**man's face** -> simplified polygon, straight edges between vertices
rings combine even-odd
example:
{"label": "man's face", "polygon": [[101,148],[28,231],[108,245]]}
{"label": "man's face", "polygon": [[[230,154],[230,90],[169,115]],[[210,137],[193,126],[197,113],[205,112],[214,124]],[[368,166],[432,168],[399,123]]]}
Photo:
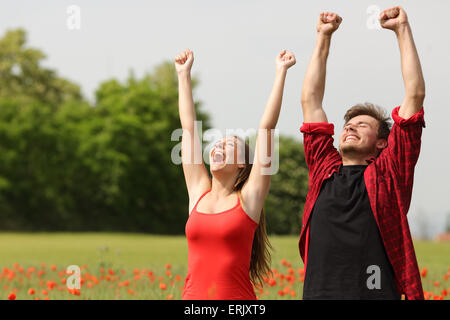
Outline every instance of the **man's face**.
{"label": "man's face", "polygon": [[385,139],[377,139],[379,123],[376,119],[367,115],[359,115],[349,120],[344,126],[344,128],[340,136],[340,151],[341,155],[351,156],[352,155],[368,155],[376,156],[378,153],[378,149],[382,149],[386,146],[387,142]]}

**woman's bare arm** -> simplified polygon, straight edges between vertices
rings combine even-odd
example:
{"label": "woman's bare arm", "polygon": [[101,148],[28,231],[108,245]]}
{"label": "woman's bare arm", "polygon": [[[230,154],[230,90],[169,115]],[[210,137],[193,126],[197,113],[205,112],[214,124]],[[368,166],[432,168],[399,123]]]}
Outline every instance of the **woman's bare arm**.
{"label": "woman's bare arm", "polygon": [[282,98],[287,70],[296,63],[295,57],[293,53],[284,50],[276,57],[276,74],[274,83],[262,117],[260,123],[257,138],[253,164],[249,178],[242,190],[242,196],[247,212],[253,220],[259,221],[261,210],[270,187],[271,169],[271,159],[273,155],[273,130],[277,124],[282,103]]}
{"label": "woman's bare arm", "polygon": [[203,161],[202,153],[202,145],[200,141],[196,124],[196,116],[192,93],[191,78],[191,70],[194,59],[193,51],[187,49],[178,55],[175,59],[175,64],[178,77],[179,103],[179,109],[180,119],[183,131],[182,140],[182,164],[188,192],[189,196],[189,212],[192,210],[195,202],[200,196],[204,192],[211,186],[211,182]]}

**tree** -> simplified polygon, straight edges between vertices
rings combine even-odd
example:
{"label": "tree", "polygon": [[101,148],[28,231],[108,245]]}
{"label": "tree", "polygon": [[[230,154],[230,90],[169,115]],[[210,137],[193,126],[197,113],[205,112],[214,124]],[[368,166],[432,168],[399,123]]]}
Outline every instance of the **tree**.
{"label": "tree", "polygon": [[290,137],[280,136],[279,143],[279,169],[277,174],[272,176],[270,190],[264,207],[267,223],[268,232],[276,234],[299,234],[300,230],[302,214],[308,190],[308,170],[306,165],[303,147],[300,142]]}
{"label": "tree", "polygon": [[0,166],[0,228],[6,229],[11,228],[31,229],[38,225],[52,226],[49,220],[61,220],[53,213],[60,212],[64,216],[64,196],[60,193],[61,179],[66,173],[63,164],[70,164],[73,144],[67,143],[68,137],[60,135],[61,123],[55,122],[56,116],[69,102],[81,110],[84,105],[78,85],[59,77],[54,71],[41,66],[41,61],[46,57],[40,50],[27,47],[25,30],[9,30],[0,41],[0,153],[1,157]]}
{"label": "tree", "polygon": [[[163,62],[139,80],[132,74],[122,83],[114,78],[101,83],[97,91],[95,104],[91,105],[82,97],[76,84],[58,77],[56,72],[42,67],[40,63],[45,56],[40,50],[27,48],[24,30],[8,31],[0,43],[0,230],[43,231],[127,231],[172,234],[183,234],[188,214],[188,197],[182,167],[172,162],[171,152],[180,141],[171,141],[172,132],[181,127],[178,112],[178,87],[175,69],[172,62]],[[298,234],[308,186],[308,173],[301,144],[290,137],[280,137],[279,154],[279,172],[272,177],[271,189],[265,204],[269,232],[280,234]],[[202,111],[200,102],[196,101],[197,119],[201,121],[203,130],[208,130],[210,126],[208,114]],[[193,90],[199,82],[193,78]]]}
{"label": "tree", "polygon": [[37,101],[55,107],[71,100],[81,100],[81,94],[78,85],[58,76],[55,71],[42,67],[40,62],[46,57],[40,50],[32,48],[26,47],[26,34],[24,30],[20,29],[6,31],[5,35],[0,41],[0,99],[8,98],[23,104]]}
{"label": "tree", "polygon": [[[130,76],[124,84],[114,79],[102,83],[96,93],[96,104],[92,106],[82,99],[77,85],[57,77],[56,73],[39,65],[44,56],[40,50],[27,48],[25,32],[21,30],[8,32],[0,42],[0,155],[0,229],[4,230],[93,231],[102,230],[135,231],[166,233],[183,233],[187,215],[188,204],[182,169],[171,162],[171,151],[176,142],[170,140],[172,131],[180,127],[178,111],[177,78],[172,63],[163,63],[141,79]],[[197,119],[202,120],[205,130],[209,128],[208,116],[200,110]],[[196,102],[199,111],[200,103]]]}
{"label": "tree", "polygon": [[[180,127],[178,111],[178,95],[176,74],[172,63],[163,63],[155,69],[154,73],[146,75],[143,79],[136,79],[131,74],[125,85],[115,80],[104,82],[96,92],[97,100],[95,110],[96,116],[86,126],[86,137],[81,139],[80,157],[84,159],[87,167],[100,184],[95,196],[100,204],[107,204],[109,219],[113,225],[120,226],[121,230],[130,230],[157,233],[183,233],[188,211],[187,191],[181,166],[173,164],[171,158],[171,150],[178,142],[170,140],[172,132]],[[206,129],[210,128],[208,116],[201,111],[200,104],[197,102],[198,118]]]}

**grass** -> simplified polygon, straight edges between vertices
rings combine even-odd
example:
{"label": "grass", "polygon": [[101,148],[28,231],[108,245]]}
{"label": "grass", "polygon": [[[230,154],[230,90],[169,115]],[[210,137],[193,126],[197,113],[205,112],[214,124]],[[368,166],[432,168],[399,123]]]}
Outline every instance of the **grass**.
{"label": "grass", "polygon": [[[0,272],[4,267],[11,268],[16,263],[26,269],[32,266],[40,267],[42,263],[58,266],[58,270],[63,270],[70,265],[87,266],[90,273],[95,275],[101,267],[108,269],[122,270],[128,274],[132,274],[134,269],[141,269],[152,270],[156,276],[165,276],[165,265],[169,263],[172,267],[170,272],[183,276],[183,281],[179,281],[181,288],[187,270],[187,244],[184,236],[162,236],[139,234],[100,233],[1,233],[0,238]],[[443,275],[450,271],[450,244],[421,241],[416,241],[415,246],[419,267],[428,269],[427,277],[423,279],[424,290],[437,292],[450,287],[450,281],[443,280]],[[292,264],[293,270],[304,267],[299,255],[297,236],[272,236],[270,239],[274,249],[272,257],[272,267],[287,271],[287,268],[280,263],[281,259],[285,259]],[[149,290],[146,295],[141,295],[140,298],[164,298],[169,294],[173,294],[174,299],[180,298],[179,290],[171,289],[164,291],[164,295],[156,289]],[[83,297],[101,299],[117,298],[117,289],[114,295],[108,293],[111,285],[103,287],[103,291]],[[141,283],[132,290],[145,292],[145,285]],[[301,284],[295,283],[295,290],[298,294],[301,290]],[[276,292],[270,293],[269,298],[279,298]],[[439,288],[434,285],[434,281],[440,281]],[[0,284],[4,287],[5,279],[0,279]],[[10,290],[12,286],[8,286],[5,290]],[[62,295],[53,298],[64,298]],[[25,286],[33,284],[28,282]],[[129,296],[128,298],[138,298]]]}

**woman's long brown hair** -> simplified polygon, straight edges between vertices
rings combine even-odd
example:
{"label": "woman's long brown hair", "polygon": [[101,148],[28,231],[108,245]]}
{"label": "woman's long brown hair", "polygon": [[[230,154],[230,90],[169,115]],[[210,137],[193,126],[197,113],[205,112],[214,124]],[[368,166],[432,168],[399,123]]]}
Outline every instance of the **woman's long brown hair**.
{"label": "woman's long brown hair", "polygon": [[[271,258],[270,249],[273,249],[269,241],[266,230],[266,225],[264,211],[262,208],[259,223],[254,236],[252,247],[250,267],[250,278],[254,285],[259,286],[263,286],[264,282],[264,276],[270,274],[271,270],[270,266],[271,262]],[[245,145],[245,167],[240,169],[234,186],[234,190],[237,191],[240,198],[240,193],[250,174],[252,167],[252,163],[250,163],[250,147],[246,141],[237,136],[233,137]]]}

